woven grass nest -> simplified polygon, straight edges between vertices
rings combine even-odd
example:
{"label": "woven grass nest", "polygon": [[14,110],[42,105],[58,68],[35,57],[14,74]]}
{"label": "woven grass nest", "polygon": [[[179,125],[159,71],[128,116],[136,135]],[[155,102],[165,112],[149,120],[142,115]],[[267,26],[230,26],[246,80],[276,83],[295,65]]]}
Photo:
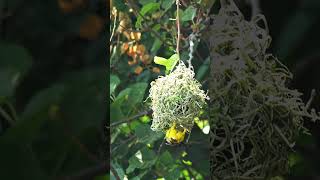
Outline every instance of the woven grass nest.
{"label": "woven grass nest", "polygon": [[222,6],[218,14],[211,17],[211,23],[207,35],[210,45],[211,59],[209,93],[210,101],[209,105],[210,111],[210,147],[211,179],[270,179],[275,176],[284,175],[289,172],[289,156],[300,133],[307,133],[308,131],[303,125],[304,119],[317,120],[320,116],[313,110],[309,110],[307,105],[301,100],[299,92],[288,88],[286,83],[293,77],[287,67],[280,63],[275,56],[265,53],[271,41],[264,15],[258,15],[247,21],[232,0],[227,1],[221,1]]}
{"label": "woven grass nest", "polygon": [[149,97],[151,100],[151,107],[153,111],[153,119],[151,129],[155,131],[162,131],[164,132],[170,128],[174,123],[181,126],[185,128],[190,132],[193,126],[195,117],[198,116],[201,110],[206,104],[205,100],[208,98],[203,90],[201,90],[201,85],[194,77],[194,72],[192,68],[186,66],[183,62],[179,62],[175,70],[168,75],[160,77],[151,83],[151,87],[149,93]]}

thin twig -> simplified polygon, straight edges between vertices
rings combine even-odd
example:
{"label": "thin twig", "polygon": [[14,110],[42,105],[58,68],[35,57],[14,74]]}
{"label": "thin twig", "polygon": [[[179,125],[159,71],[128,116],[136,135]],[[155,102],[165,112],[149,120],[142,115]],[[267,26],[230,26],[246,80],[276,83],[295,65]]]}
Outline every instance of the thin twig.
{"label": "thin twig", "polygon": [[177,33],[176,52],[178,56],[179,58],[180,56],[179,52],[180,46],[180,25],[179,10],[179,0],[176,0],[177,11],[176,15],[176,19]]}
{"label": "thin twig", "polygon": [[136,137],[137,139],[137,136],[133,135],[131,136],[127,139],[123,141],[118,144],[116,145],[118,146],[116,146],[112,149],[110,154],[112,155],[119,147],[125,144],[127,144],[132,141],[135,143],[134,141]]}
{"label": "thin twig", "polygon": [[165,141],[165,139],[163,139],[162,143],[161,143],[157,152],[158,156],[160,153],[162,148]]}
{"label": "thin twig", "polygon": [[127,118],[123,120],[121,120],[111,124],[110,127],[112,127],[125,123],[127,123],[134,120],[139,117],[143,116],[144,115],[150,114],[152,111],[150,110],[146,111],[144,111],[137,114],[131,117]]}
{"label": "thin twig", "polygon": [[118,12],[115,13],[115,14],[113,26],[112,32],[110,38],[110,42],[111,42],[114,35],[116,25],[117,17]]}

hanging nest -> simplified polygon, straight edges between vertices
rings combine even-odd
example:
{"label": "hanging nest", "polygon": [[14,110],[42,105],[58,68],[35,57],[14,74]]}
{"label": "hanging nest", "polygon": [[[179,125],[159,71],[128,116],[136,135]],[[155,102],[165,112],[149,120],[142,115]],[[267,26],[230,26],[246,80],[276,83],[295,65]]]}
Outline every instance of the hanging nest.
{"label": "hanging nest", "polygon": [[232,0],[223,1],[219,13],[211,18],[212,23],[208,31],[207,38],[210,44],[211,60],[209,88],[210,107],[210,147],[211,179],[268,179],[275,176],[287,174],[289,170],[289,156],[297,138],[301,132],[307,133],[307,129],[302,125],[305,118],[313,120],[319,119],[319,115],[312,110],[308,111],[308,105],[304,104],[300,97],[302,95],[298,91],[287,88],[286,83],[293,77],[288,69],[273,56],[265,52],[272,40],[268,34],[268,28],[264,16],[260,15],[253,17],[251,21],[246,21]]}
{"label": "hanging nest", "polygon": [[168,75],[160,77],[151,83],[149,98],[151,99],[151,107],[153,111],[153,119],[151,129],[155,131],[162,131],[164,132],[170,128],[173,124],[180,125],[185,128],[190,132],[193,126],[194,122],[194,118],[198,116],[201,110],[206,104],[205,100],[208,99],[204,91],[200,89],[201,85],[194,77],[194,73],[192,68],[186,67],[184,63],[180,62],[174,71]]}

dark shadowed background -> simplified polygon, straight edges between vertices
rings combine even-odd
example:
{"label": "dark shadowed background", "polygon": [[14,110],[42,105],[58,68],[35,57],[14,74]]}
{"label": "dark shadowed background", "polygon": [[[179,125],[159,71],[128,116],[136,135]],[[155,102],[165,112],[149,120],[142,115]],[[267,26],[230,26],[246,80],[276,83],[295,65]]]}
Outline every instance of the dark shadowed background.
{"label": "dark shadowed background", "polygon": [[106,141],[104,124],[107,120],[106,110],[107,68],[106,64],[107,38],[106,27],[108,16],[106,1],[98,0],[51,0],[47,1],[37,0],[0,0],[0,179],[14,180],[19,179],[41,180],[48,179],[106,179],[108,174],[106,159],[107,153],[105,145]]}

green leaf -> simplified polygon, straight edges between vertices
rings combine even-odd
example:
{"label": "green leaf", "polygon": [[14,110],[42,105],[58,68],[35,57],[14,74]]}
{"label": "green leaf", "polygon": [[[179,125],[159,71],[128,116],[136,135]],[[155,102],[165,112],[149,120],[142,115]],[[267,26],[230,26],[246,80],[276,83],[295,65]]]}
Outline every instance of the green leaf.
{"label": "green leaf", "polygon": [[139,2],[142,6],[143,5],[150,3],[156,3],[156,0],[139,0]]}
{"label": "green leaf", "polygon": [[154,131],[151,130],[149,125],[144,124],[140,124],[140,125],[136,127],[135,131],[135,135],[137,136],[139,142],[146,144],[150,144],[154,142],[162,137],[163,137],[163,133]]}
{"label": "green leaf", "polygon": [[26,73],[31,67],[32,62],[32,58],[30,54],[28,53],[26,49],[17,45],[0,43],[0,80],[1,84],[0,89],[0,98],[7,97],[11,97],[22,76],[26,74]]}
{"label": "green leaf", "polygon": [[153,3],[149,3],[144,6],[143,7],[140,11],[140,13],[142,16],[146,14],[147,13],[151,13],[159,9],[160,7],[159,3],[157,3],[151,2]]}
{"label": "green leaf", "polygon": [[65,97],[61,105],[64,112],[65,123],[70,126],[70,131],[76,135],[86,128],[90,127],[94,127],[99,128],[105,118],[106,112],[105,102],[106,96],[105,91],[106,83],[105,75],[105,71],[101,69],[88,69],[88,70],[70,73],[63,76],[66,86],[66,91],[64,95]]}
{"label": "green leaf", "polygon": [[197,72],[196,75],[196,79],[199,81],[203,79],[203,78],[207,72],[209,68],[210,58],[208,57],[200,67]]}
{"label": "green leaf", "polygon": [[180,169],[176,168],[170,171],[169,172],[165,177],[166,180],[175,180],[179,179],[180,175]]}
{"label": "green leaf", "polygon": [[110,121],[111,123],[114,122],[118,121],[124,118],[125,116],[124,117],[122,110],[121,112],[121,107],[120,105],[122,104],[112,103],[110,107]]}
{"label": "green leaf", "polygon": [[114,104],[120,105],[121,104],[125,101],[128,100],[130,94],[132,90],[132,88],[128,87],[130,88],[127,88],[121,91],[118,95],[113,103]]}
{"label": "green leaf", "polygon": [[205,9],[206,10],[210,10],[212,6],[213,6],[216,1],[217,0],[200,0],[200,3],[201,7]]}
{"label": "green leaf", "polygon": [[[125,176],[125,174],[123,168],[117,163],[111,162],[111,165],[114,169],[121,180],[123,180]],[[110,172],[111,180],[117,180],[115,176],[111,170]]]}
{"label": "green leaf", "polygon": [[164,0],[161,5],[161,7],[164,9],[165,13],[168,9],[172,8],[171,7],[175,2],[175,0]]}
{"label": "green leaf", "polygon": [[16,72],[9,69],[0,69],[0,80],[1,84],[0,89],[0,98],[4,98],[12,96],[14,92],[14,90],[17,84]]}
{"label": "green leaf", "polygon": [[161,25],[160,24],[156,24],[151,28],[155,31],[159,31],[161,27]]}
{"label": "green leaf", "polygon": [[18,142],[22,142],[29,143],[39,135],[41,127],[48,118],[48,111],[51,105],[59,104],[62,100],[64,89],[63,85],[56,85],[52,87],[44,90],[39,93],[32,98],[30,102],[26,107],[24,112],[22,114],[22,118],[17,122],[15,126],[10,129],[1,137],[14,142],[20,141]]}
{"label": "green leaf", "polygon": [[196,12],[196,8],[195,8],[191,6],[189,6],[183,13],[181,17],[181,20],[184,21],[188,21],[193,20],[194,16],[195,18]]}
{"label": "green leaf", "polygon": [[131,86],[130,85],[131,90],[128,97],[128,105],[130,105],[132,107],[136,106],[137,104],[142,102],[145,94],[145,92],[148,86],[148,83],[140,82],[142,83],[137,83]]}
{"label": "green leaf", "polygon": [[20,46],[12,44],[8,44],[0,43],[0,60],[1,58],[0,64],[0,68],[7,68],[12,69],[23,74],[24,73],[31,67],[32,63],[32,58],[28,51],[24,48]]}
{"label": "green leaf", "polygon": [[113,92],[114,94],[114,92],[116,88],[120,83],[120,79],[115,75],[110,75],[110,96]]}
{"label": "green leaf", "polygon": [[140,180],[140,177],[138,176],[136,176],[131,179],[133,180]]}
{"label": "green leaf", "polygon": [[136,26],[135,24],[136,28],[140,28],[141,27],[142,19],[143,21],[143,16],[147,14],[148,13],[152,13],[159,9],[160,8],[160,4],[158,3],[157,3],[151,2],[153,3],[149,3],[145,5],[144,5],[140,11],[138,18],[137,16]]}
{"label": "green leaf", "polygon": [[300,154],[296,153],[290,153],[289,156],[289,166],[290,168],[301,162],[302,162],[302,158]]}
{"label": "green leaf", "polygon": [[126,6],[124,0],[113,0],[112,2],[114,6],[115,6],[117,10],[124,12],[127,11],[127,7],[128,9],[127,4]]}
{"label": "green leaf", "polygon": [[171,154],[167,151],[163,152],[165,153],[162,153],[159,159],[159,163],[160,163],[167,167],[175,163],[175,162]]}
{"label": "green leaf", "polygon": [[[210,140],[209,136],[199,131],[193,131],[192,136],[191,134],[189,142],[203,142],[203,145],[201,146],[191,146],[188,150],[188,154],[184,159],[195,163],[192,166],[193,168],[197,169],[198,172],[205,176],[209,175],[210,174],[209,170],[210,164],[207,160],[209,158],[208,152],[210,148],[209,145],[210,144],[209,141]],[[202,162],[200,163],[196,163],[197,162]]]}
{"label": "green leaf", "polygon": [[157,64],[162,65],[166,67],[166,74],[170,74],[169,73],[175,66],[179,60],[179,56],[176,54],[172,55],[169,59],[167,59],[161,57],[155,56],[154,58],[154,62]]}
{"label": "green leaf", "polygon": [[159,38],[155,38],[154,42],[152,46],[151,51],[152,54],[156,54],[161,47],[163,43]]}
{"label": "green leaf", "polygon": [[110,109],[110,114],[111,122],[114,122],[122,119],[130,112],[135,109],[138,104],[143,102],[145,92],[148,86],[148,83],[141,82],[132,85],[129,87],[121,91],[115,99],[113,103],[111,104]]}
{"label": "green leaf", "polygon": [[141,150],[143,161],[150,161],[155,159],[156,155],[154,151],[153,150],[146,147],[145,147]]}
{"label": "green leaf", "polygon": [[136,168],[141,169],[145,169],[149,168],[155,164],[156,160],[157,160],[156,155],[154,151],[150,149],[145,147],[135,153],[129,160],[129,166],[126,170],[127,175],[128,174],[134,171]]}
{"label": "green leaf", "polygon": [[126,168],[126,173],[128,174],[132,172],[137,168],[138,168],[142,167],[143,163],[143,161],[137,158],[135,154],[134,156],[132,156],[129,160],[129,165],[127,169]]}

